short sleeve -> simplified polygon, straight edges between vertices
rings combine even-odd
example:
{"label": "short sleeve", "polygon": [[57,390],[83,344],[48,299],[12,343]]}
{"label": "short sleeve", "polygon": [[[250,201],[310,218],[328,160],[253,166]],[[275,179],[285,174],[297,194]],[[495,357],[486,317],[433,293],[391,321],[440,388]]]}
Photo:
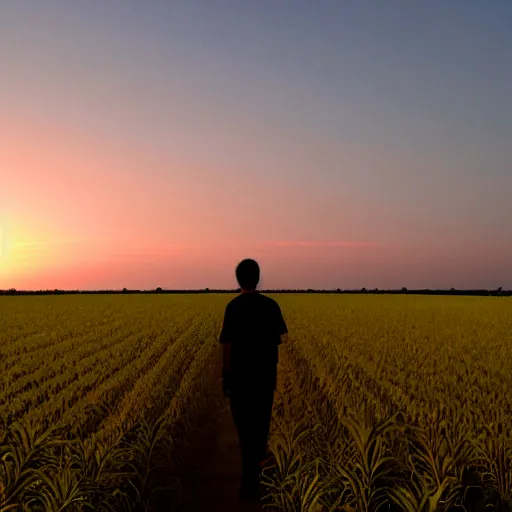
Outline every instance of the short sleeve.
{"label": "short sleeve", "polygon": [[221,333],[220,334],[219,341],[221,344],[226,343],[233,343],[233,323],[231,311],[229,304],[225,310],[224,316]]}
{"label": "short sleeve", "polygon": [[276,334],[279,336],[283,335],[288,333],[287,325],[286,324],[282,315],[282,314],[281,310],[279,306],[277,306],[276,315]]}

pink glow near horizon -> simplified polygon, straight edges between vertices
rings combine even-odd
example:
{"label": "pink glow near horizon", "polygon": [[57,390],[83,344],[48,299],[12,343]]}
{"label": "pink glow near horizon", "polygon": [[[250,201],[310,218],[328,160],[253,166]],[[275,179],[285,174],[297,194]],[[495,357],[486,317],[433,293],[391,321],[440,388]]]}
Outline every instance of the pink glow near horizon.
{"label": "pink glow near horizon", "polygon": [[[0,277],[0,288],[16,287],[21,289],[154,287],[183,288],[223,288],[236,286],[233,270],[237,261],[245,257],[255,257],[262,264],[262,284],[271,287],[362,287],[435,286],[448,282],[461,287],[471,281],[473,268],[506,270],[505,254],[495,254],[493,263],[485,263],[485,250],[473,246],[474,257],[465,249],[469,245],[437,246],[430,236],[431,245],[419,243],[415,236],[407,244],[394,237],[386,244],[379,229],[375,229],[376,241],[318,238],[317,232],[328,234],[322,216],[333,222],[329,212],[296,214],[301,224],[277,222],[274,209],[259,208],[253,218],[243,211],[243,202],[236,199],[236,183],[231,192],[225,186],[221,197],[203,187],[195,172],[188,178],[189,165],[167,160],[167,167],[176,169],[176,181],[161,176],[149,181],[142,170],[144,155],[129,151],[126,155],[103,148],[93,140],[66,137],[57,127],[35,131],[4,122],[0,131],[6,144],[1,153],[1,167],[12,171],[6,175],[9,189],[18,200],[9,203],[10,261],[4,253]],[[357,235],[359,221],[361,233],[372,234],[365,219],[378,217],[379,206],[366,205],[364,213],[351,205],[343,215],[355,220],[346,226],[347,234]],[[222,205],[231,195],[240,206],[232,211]],[[311,239],[285,237],[309,232]],[[274,238],[280,231],[283,236],[281,240]],[[250,227],[246,233],[244,223]]]}

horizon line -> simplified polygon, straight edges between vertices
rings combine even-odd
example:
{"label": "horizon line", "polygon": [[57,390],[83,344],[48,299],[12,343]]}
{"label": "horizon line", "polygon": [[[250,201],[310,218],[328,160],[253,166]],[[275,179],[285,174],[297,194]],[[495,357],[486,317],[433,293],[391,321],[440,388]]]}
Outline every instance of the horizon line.
{"label": "horizon line", "polygon": [[[117,293],[128,292],[203,292],[207,291],[228,292],[238,292],[242,288],[211,288],[207,287],[201,288],[164,288],[160,287],[154,288],[93,288],[89,289],[83,288],[63,288],[19,289],[12,287],[4,289],[0,289],[0,295],[7,292],[26,293],[39,293],[44,292],[53,293],[57,292],[70,293],[85,292],[89,293],[100,292],[113,292]],[[314,291],[360,291],[364,292],[377,291],[400,291],[404,292],[421,291],[445,291],[449,292],[466,291],[508,292],[512,292],[512,289],[503,289],[503,287],[491,288],[457,288],[453,287],[433,288],[409,288],[405,287],[392,288],[384,287],[380,288],[376,287],[370,287],[342,288],[338,287],[332,288],[263,288],[255,290],[260,292],[283,291],[301,292]]]}

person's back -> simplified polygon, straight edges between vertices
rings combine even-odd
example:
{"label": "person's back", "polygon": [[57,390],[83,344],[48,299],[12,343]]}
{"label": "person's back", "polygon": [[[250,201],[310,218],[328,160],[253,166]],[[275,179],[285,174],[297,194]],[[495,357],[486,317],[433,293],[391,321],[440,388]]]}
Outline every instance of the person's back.
{"label": "person's back", "polygon": [[227,322],[225,322],[226,329],[223,334],[224,339],[227,335],[232,338],[231,359],[232,370],[237,376],[260,380],[273,377],[278,363],[278,347],[281,342],[280,335],[286,333],[286,326],[282,317],[280,309],[276,301],[255,291],[241,294],[231,301],[226,308]]}
{"label": "person's back", "polygon": [[282,316],[280,308],[276,301],[256,291],[256,286],[259,280],[259,265],[253,260],[243,260],[237,268],[236,273],[242,292],[226,306],[220,341],[223,346],[223,384],[225,395],[230,397],[232,414],[237,428],[242,454],[243,469],[241,495],[249,497],[256,497],[259,483],[259,466],[265,457],[270,425],[274,393],[276,387],[278,356],[278,347],[281,343],[281,336],[287,333],[287,327]]}

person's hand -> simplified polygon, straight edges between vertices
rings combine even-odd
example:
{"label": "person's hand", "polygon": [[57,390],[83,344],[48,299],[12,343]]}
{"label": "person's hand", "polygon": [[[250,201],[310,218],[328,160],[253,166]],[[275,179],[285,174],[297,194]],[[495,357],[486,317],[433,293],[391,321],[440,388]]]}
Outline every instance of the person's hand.
{"label": "person's hand", "polygon": [[222,383],[223,393],[224,397],[230,397],[231,395],[232,379],[232,372],[230,371],[223,371],[222,376]]}

